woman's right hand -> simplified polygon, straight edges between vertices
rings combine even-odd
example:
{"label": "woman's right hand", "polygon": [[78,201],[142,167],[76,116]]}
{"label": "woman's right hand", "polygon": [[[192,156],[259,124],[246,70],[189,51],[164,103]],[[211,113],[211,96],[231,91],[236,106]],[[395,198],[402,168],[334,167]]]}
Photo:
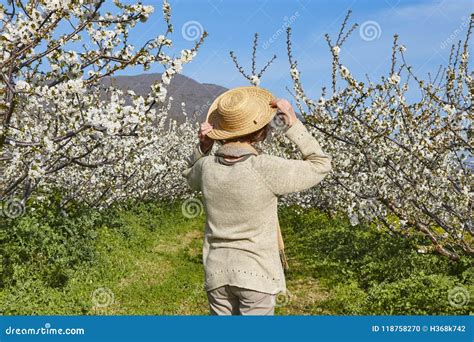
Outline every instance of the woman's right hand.
{"label": "woman's right hand", "polygon": [[298,119],[294,111],[292,106],[287,99],[276,99],[272,101],[271,100],[270,105],[274,108],[278,108],[279,112],[283,114],[282,118],[289,127],[291,127]]}
{"label": "woman's right hand", "polygon": [[201,122],[199,133],[198,131],[198,136],[200,144],[201,151],[204,153],[207,153],[214,143],[214,140],[208,137],[207,134],[214,128],[211,124],[207,122],[203,122],[202,124]]}

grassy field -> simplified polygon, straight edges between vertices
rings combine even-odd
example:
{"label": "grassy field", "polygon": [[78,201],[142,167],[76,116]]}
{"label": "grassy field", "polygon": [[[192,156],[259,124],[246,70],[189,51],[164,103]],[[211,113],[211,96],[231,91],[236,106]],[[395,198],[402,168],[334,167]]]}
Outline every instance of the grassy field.
{"label": "grassy field", "polygon": [[[3,314],[197,315],[208,313],[206,296],[203,287],[202,246],[204,214],[192,219],[182,216],[180,204],[144,203],[138,205],[117,207],[99,215],[88,212],[75,213],[76,218],[59,219],[47,218],[40,212],[15,223],[6,239],[3,235],[2,250],[7,257],[2,275],[5,279],[0,290],[0,298]],[[456,264],[436,255],[424,255],[416,253],[416,246],[421,241],[393,238],[368,226],[351,227],[343,218],[329,218],[324,214],[315,210],[303,211],[286,207],[279,213],[286,244],[290,267],[287,277],[288,295],[279,295],[276,313],[282,315],[309,314],[466,314],[473,312],[470,302],[452,305],[452,292],[459,288],[466,294],[472,294],[472,268],[467,258]],[[45,219],[53,222],[46,226]],[[36,243],[39,247],[29,248]]]}

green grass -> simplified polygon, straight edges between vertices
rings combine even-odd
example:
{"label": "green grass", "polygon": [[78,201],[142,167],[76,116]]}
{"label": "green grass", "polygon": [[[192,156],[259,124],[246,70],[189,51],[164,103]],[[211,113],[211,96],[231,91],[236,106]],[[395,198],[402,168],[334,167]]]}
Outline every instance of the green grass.
{"label": "green grass", "polygon": [[[75,212],[66,218],[40,211],[9,224],[9,234],[0,235],[0,249],[4,255],[0,301],[3,314],[38,314],[199,315],[208,313],[207,300],[203,287],[202,246],[204,214],[192,219],[182,216],[180,204],[143,203],[135,205],[122,205],[99,214],[86,211]],[[454,263],[436,255],[419,255],[415,250],[420,241],[395,238],[366,226],[352,227],[342,218],[329,218],[324,214],[315,210],[303,211],[293,208],[285,208],[280,213],[281,224],[286,244],[290,267],[287,277],[288,296],[279,296],[276,313],[282,315],[303,314],[468,314],[473,310],[468,304],[458,308],[449,304],[448,292],[458,285],[472,292],[472,268],[468,259]]]}
{"label": "green grass", "polygon": [[33,264],[18,271],[22,274],[14,286],[3,289],[1,298],[4,314],[162,314],[204,314],[207,309],[207,300],[203,289],[203,273],[200,246],[202,238],[203,216],[191,220],[184,217],[176,208],[169,208],[151,204],[137,207],[133,209],[117,209],[107,214],[97,231],[94,247],[97,256],[93,262],[84,262],[69,273],[67,283],[59,288],[47,287],[39,280],[30,279],[29,275],[34,275],[39,272]]}

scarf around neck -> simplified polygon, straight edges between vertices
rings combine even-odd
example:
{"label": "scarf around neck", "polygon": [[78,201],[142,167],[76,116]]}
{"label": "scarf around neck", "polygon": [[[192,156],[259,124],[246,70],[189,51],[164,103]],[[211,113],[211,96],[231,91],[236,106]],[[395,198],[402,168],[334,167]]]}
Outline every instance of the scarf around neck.
{"label": "scarf around neck", "polygon": [[[247,143],[237,142],[230,142],[223,145],[217,150],[215,154],[219,163],[226,165],[232,165],[238,162],[243,161],[247,159],[253,155],[259,155],[258,151],[251,145]],[[241,158],[235,161],[226,160],[225,157]]]}

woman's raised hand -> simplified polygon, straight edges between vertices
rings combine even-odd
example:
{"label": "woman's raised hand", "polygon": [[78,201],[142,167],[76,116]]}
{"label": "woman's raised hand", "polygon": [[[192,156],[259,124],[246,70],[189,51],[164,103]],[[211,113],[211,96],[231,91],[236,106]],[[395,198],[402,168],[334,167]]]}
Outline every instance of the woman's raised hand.
{"label": "woman's raised hand", "polygon": [[276,113],[281,115],[283,120],[286,124],[287,125],[291,127],[298,119],[294,111],[292,106],[287,99],[276,99],[272,101],[271,100],[270,105],[274,108],[278,108],[278,109],[280,113]]}
{"label": "woman's raised hand", "polygon": [[213,146],[214,140],[208,137],[207,134],[214,128],[211,124],[207,122],[204,122],[200,124],[200,129],[198,135],[198,139],[199,137],[201,151],[206,154],[209,150]]}

